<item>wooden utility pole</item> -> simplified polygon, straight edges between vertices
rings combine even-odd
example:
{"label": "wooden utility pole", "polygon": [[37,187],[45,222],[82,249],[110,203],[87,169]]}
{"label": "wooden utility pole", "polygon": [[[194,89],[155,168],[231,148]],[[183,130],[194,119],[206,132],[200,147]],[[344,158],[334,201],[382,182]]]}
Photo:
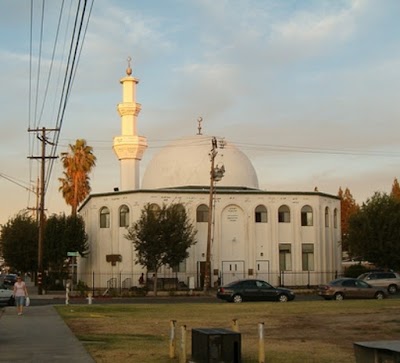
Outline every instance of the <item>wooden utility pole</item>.
{"label": "wooden utility pole", "polygon": [[39,192],[40,190],[39,209],[39,224],[38,247],[38,271],[37,276],[38,290],[38,294],[41,295],[43,294],[42,284],[43,268],[43,244],[44,238],[45,216],[45,163],[46,159],[56,159],[58,156],[46,156],[46,143],[51,144],[46,137],[46,131],[59,131],[59,129],[47,129],[44,127],[40,129],[28,129],[28,132],[40,132],[41,130],[41,135],[36,137],[42,142],[41,156],[31,156],[27,158],[34,159],[40,159],[41,161],[40,185]]}
{"label": "wooden utility pole", "polygon": [[213,136],[212,143],[212,148],[210,154],[211,165],[210,176],[209,206],[208,215],[208,226],[207,239],[206,258],[205,269],[204,288],[204,292],[206,292],[210,289],[211,285],[211,253],[212,233],[214,200],[214,196],[215,182],[220,181],[226,169],[222,166],[221,168],[215,167],[215,158],[218,153],[217,151],[218,147],[216,138]]}

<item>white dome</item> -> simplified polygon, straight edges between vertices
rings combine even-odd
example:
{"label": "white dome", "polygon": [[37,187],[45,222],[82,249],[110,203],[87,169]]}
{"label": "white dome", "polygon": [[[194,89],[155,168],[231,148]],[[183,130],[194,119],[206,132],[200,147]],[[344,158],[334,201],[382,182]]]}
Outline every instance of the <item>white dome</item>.
{"label": "white dome", "polygon": [[[209,186],[211,165],[210,152],[212,148],[212,136],[197,135],[192,137],[187,137],[177,140],[160,150],[153,158],[147,166],[142,182],[142,189],[154,189],[193,186]],[[217,186],[232,187],[243,187],[255,189],[259,189],[257,174],[251,162],[246,155],[230,143],[225,141],[225,145],[222,149],[218,144],[218,153],[215,158],[215,167],[224,165],[225,169],[224,177],[217,184]]]}

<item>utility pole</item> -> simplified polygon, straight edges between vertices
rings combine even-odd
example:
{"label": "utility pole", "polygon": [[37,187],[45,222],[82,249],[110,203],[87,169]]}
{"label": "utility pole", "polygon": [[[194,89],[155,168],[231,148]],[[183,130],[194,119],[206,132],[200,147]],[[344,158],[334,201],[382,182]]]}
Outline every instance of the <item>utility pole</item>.
{"label": "utility pole", "polygon": [[218,146],[217,141],[214,136],[212,139],[212,148],[210,154],[211,165],[210,176],[209,204],[208,219],[207,243],[206,254],[205,274],[204,285],[204,292],[208,292],[210,288],[211,284],[211,250],[212,234],[213,214],[214,194],[215,182],[220,181],[222,178],[225,171],[224,166],[220,167],[215,167],[215,158],[218,153]]}
{"label": "utility pole", "polygon": [[47,129],[44,127],[40,129],[28,129],[28,132],[41,132],[41,135],[37,135],[38,139],[42,142],[41,156],[31,156],[27,158],[32,159],[41,159],[41,170],[40,185],[39,214],[39,224],[38,247],[38,271],[37,276],[38,290],[38,294],[41,295],[43,294],[42,284],[43,268],[43,244],[44,238],[45,216],[45,163],[46,159],[56,159],[58,156],[46,156],[46,144],[54,145],[46,139],[46,131],[59,131],[59,129]]}

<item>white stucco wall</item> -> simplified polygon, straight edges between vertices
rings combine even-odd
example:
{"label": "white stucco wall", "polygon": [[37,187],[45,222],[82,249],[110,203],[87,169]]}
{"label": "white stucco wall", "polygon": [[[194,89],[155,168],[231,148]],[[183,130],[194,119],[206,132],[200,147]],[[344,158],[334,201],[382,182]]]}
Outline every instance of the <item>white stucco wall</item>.
{"label": "white stucco wall", "polygon": [[[217,191],[215,207],[215,223],[213,227],[212,268],[224,273],[224,280],[247,277],[250,271],[255,276],[269,280],[272,284],[279,284],[279,243],[290,243],[292,253],[292,270],[284,272],[285,285],[313,284],[325,282],[326,276],[318,275],[314,276],[314,272],[340,272],[341,267],[340,228],[340,201],[335,197],[318,192],[302,193],[286,193],[236,190],[226,191]],[[80,266],[81,278],[90,283],[94,271],[97,279],[95,284],[105,286],[111,278],[119,278],[128,283],[136,284],[136,278],[143,270],[141,266],[135,264],[135,256],[132,243],[124,237],[128,229],[119,226],[119,208],[123,205],[128,205],[130,212],[130,225],[139,219],[143,206],[148,203],[166,204],[175,203],[183,203],[198,232],[196,237],[198,241],[190,250],[190,255],[186,262],[186,273],[194,275],[198,272],[200,262],[205,261],[207,234],[207,223],[196,223],[196,208],[202,204],[208,205],[209,196],[207,190],[188,191],[170,190],[119,192],[97,195],[92,195],[79,211],[85,220],[89,237],[90,253]],[[314,271],[312,275],[312,281],[308,281],[307,272],[302,271],[302,243],[312,243],[314,247]],[[301,208],[305,205],[311,206],[313,211],[313,226],[301,227]],[[267,207],[268,223],[254,223],[255,208],[259,205]],[[99,228],[99,216],[102,206],[110,209],[110,228]],[[291,213],[290,223],[278,223],[278,210],[281,205],[287,205]],[[121,254],[122,261],[113,266],[106,259],[107,254]],[[325,228],[325,211],[327,207],[329,212],[329,226]],[[336,208],[336,222],[334,226],[334,212]],[[219,276],[213,276],[214,282]]]}

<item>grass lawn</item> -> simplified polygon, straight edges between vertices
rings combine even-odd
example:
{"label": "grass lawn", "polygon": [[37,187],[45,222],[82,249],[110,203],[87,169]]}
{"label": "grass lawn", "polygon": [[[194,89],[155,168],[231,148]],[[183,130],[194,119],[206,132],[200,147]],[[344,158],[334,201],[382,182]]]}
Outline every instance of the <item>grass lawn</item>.
{"label": "grass lawn", "polygon": [[59,313],[74,333],[84,344],[87,349],[97,362],[108,363],[128,362],[143,363],[167,363],[178,362],[179,358],[169,359],[170,321],[176,319],[177,346],[176,351],[178,357],[181,337],[181,327],[185,324],[187,331],[187,358],[191,358],[191,328],[231,328],[233,318],[237,320],[241,335],[242,363],[258,363],[258,323],[264,323],[265,341],[265,363],[355,363],[353,348],[353,342],[381,340],[400,340],[400,299],[379,300],[310,301],[282,303],[262,302],[235,304],[224,303],[216,304],[199,303],[183,304],[158,304],[82,305],[55,306]]}

